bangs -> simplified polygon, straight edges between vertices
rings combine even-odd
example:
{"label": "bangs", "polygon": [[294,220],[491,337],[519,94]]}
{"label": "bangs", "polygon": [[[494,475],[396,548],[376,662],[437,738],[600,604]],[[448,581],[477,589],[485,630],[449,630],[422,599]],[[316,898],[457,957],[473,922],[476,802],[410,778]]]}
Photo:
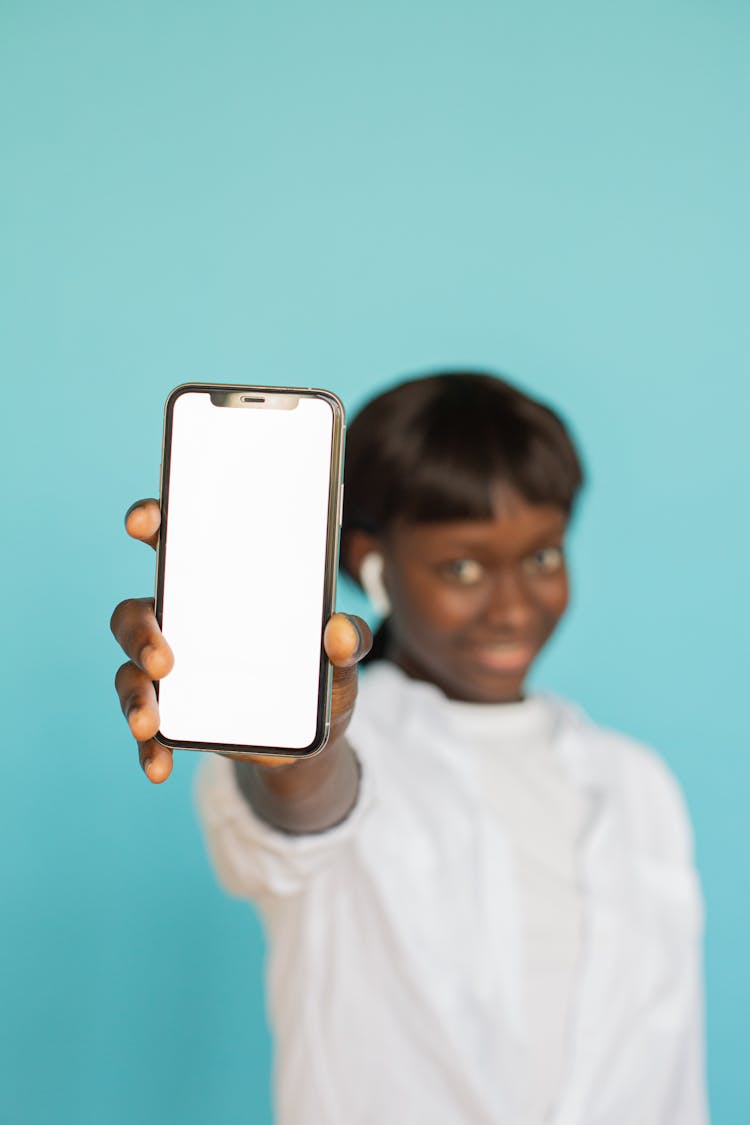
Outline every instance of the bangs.
{"label": "bangs", "polygon": [[403,383],[370,403],[354,420],[348,433],[345,478],[344,531],[357,527],[378,534],[397,519],[415,523],[468,519],[489,519],[494,515],[493,494],[499,486],[509,487],[529,503],[559,506],[569,515],[584,478],[579,459],[561,418],[553,411],[506,382],[490,375],[471,373],[449,373]]}
{"label": "bangs", "polygon": [[429,522],[457,519],[490,519],[494,514],[493,496],[498,486],[510,487],[529,503],[556,505],[569,512],[577,480],[575,471],[545,434],[519,422],[518,417],[509,417],[506,410],[497,410],[497,403],[447,403],[439,410],[421,436],[414,435],[408,487],[397,489],[393,499],[393,510],[409,522]]}

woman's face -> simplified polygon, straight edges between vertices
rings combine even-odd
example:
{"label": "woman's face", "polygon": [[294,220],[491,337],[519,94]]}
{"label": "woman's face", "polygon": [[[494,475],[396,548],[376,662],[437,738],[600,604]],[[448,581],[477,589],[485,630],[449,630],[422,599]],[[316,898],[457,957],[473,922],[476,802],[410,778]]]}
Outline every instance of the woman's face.
{"label": "woman's face", "polygon": [[522,699],[524,682],[531,664],[553,632],[568,604],[569,586],[562,545],[568,517],[556,506],[532,505],[505,489],[497,491],[494,517],[489,520],[394,525],[378,545],[384,556],[384,582],[393,608],[389,621],[391,641],[387,656],[412,677],[436,683],[450,699],[484,702],[510,702]]}

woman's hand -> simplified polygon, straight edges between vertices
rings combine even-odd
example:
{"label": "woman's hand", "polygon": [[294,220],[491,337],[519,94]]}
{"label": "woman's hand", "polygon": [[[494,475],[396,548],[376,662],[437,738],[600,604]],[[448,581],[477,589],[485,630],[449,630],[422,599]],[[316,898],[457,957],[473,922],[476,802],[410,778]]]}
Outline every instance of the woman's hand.
{"label": "woman's hand", "polygon": [[[166,780],[172,771],[173,751],[154,740],[160,724],[159,711],[153,681],[159,681],[170,672],[174,662],[173,654],[158,625],[152,597],[123,600],[115,609],[111,619],[112,632],[128,658],[117,671],[115,683],[122,710],[137,744],[141,765],[150,781],[157,784]],[[330,745],[340,740],[351,718],[357,691],[357,664],[369,650],[372,640],[370,629],[361,618],[337,613],[328,620],[324,634],[325,651],[334,668]],[[156,499],[146,499],[131,505],[125,517],[125,527],[129,535],[156,548],[159,536],[160,508]],[[251,758],[240,757],[263,767],[287,767],[301,765],[307,761],[258,755]]]}

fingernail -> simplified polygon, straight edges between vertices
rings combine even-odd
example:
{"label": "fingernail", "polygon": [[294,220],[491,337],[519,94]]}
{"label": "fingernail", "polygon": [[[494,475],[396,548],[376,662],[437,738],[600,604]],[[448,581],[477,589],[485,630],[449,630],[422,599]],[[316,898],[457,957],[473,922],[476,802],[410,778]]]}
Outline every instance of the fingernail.
{"label": "fingernail", "polygon": [[354,618],[350,617],[349,620],[355,631],[357,638],[357,651],[362,647],[363,641],[363,635],[360,627],[358,622]]}
{"label": "fingernail", "polygon": [[140,653],[140,660],[141,666],[145,668],[147,663],[156,651],[154,644],[147,644],[142,649]]}
{"label": "fingernail", "polygon": [[153,761],[150,757],[144,760],[143,767],[144,771],[149,779],[151,781],[151,770],[153,765]]}

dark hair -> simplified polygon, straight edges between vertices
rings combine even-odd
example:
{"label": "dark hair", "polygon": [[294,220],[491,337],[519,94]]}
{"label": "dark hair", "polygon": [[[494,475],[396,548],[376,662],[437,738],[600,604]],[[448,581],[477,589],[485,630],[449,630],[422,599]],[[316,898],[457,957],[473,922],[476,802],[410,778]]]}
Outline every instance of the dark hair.
{"label": "dark hair", "polygon": [[[342,540],[355,528],[382,535],[396,519],[416,523],[460,519],[486,519],[492,517],[492,486],[499,482],[509,485],[528,502],[558,506],[570,516],[584,479],[580,458],[565,425],[556,412],[503,379],[487,373],[452,371],[404,381],[374,398],[361,409],[347,429]],[[370,659],[381,657],[385,642],[385,629],[378,630]],[[342,552],[342,568],[346,569],[346,551]]]}

